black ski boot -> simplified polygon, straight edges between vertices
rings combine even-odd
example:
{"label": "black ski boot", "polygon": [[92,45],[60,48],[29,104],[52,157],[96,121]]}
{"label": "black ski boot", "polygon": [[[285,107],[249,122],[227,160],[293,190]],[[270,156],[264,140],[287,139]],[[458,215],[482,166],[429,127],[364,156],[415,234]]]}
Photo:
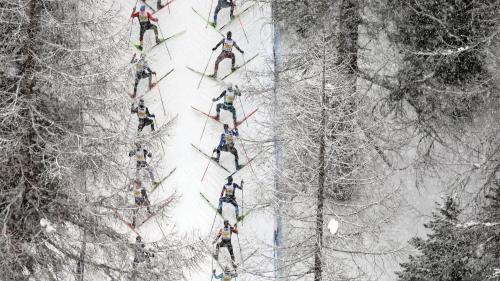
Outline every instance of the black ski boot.
{"label": "black ski boot", "polygon": [[220,208],[218,208],[217,211],[221,216],[222,214],[222,209]]}

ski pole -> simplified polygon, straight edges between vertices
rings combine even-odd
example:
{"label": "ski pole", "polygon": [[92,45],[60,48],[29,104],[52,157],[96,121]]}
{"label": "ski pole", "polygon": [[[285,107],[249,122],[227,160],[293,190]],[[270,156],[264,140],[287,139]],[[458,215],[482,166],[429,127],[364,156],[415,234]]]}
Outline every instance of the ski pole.
{"label": "ski pole", "polygon": [[[209,116],[208,117],[207,115],[203,128],[200,138],[200,140],[201,140],[205,130],[208,120]],[[208,115],[210,115],[211,111],[211,109],[213,106],[214,102],[213,101],[209,110]]]}
{"label": "ski pole", "polygon": [[243,266],[243,260],[242,251],[239,239],[239,234],[237,234],[237,239],[239,248],[240,256],[242,263]]}
{"label": "ski pole", "polygon": [[[170,59],[172,60],[172,58],[168,47],[166,43],[167,42],[164,42]],[[158,23],[158,28],[163,39],[164,38],[165,38],[163,34],[162,30],[159,24]]]}
{"label": "ski pole", "polygon": [[[238,16],[237,16],[241,27],[247,41],[247,43],[249,43],[249,39],[248,38],[242,22],[240,17]],[[236,9],[236,4],[235,6],[234,13],[237,14]]]}
{"label": "ski pole", "polygon": [[161,91],[159,86],[158,81],[156,74],[155,75],[155,86],[157,86],[158,92],[160,96],[160,99],[161,101],[164,114],[165,117],[167,115],[166,112],[162,96]]}
{"label": "ski pole", "polygon": [[[242,217],[244,214],[244,197],[243,182],[244,184],[243,178],[240,183],[241,188],[242,192],[242,200],[241,215]],[[241,221],[243,225],[243,220],[241,220]]]}
{"label": "ski pole", "polygon": [[209,59],[204,70],[201,78],[198,84],[197,89],[199,88],[204,77],[209,64],[212,56],[213,56],[214,51],[212,51],[210,55]]}
{"label": "ski pole", "polygon": [[212,158],[214,153],[214,151],[213,151],[210,158],[208,163],[206,167],[202,177],[201,180],[202,182],[203,180],[205,175],[211,162],[212,160],[213,162]]}
{"label": "ski pole", "polygon": [[[249,157],[248,156],[248,155],[242,141],[240,141],[240,143],[242,147],[246,157],[247,157],[247,159],[249,159],[249,161],[250,161],[250,159]],[[257,177],[255,172],[251,163],[251,162],[248,163],[250,164],[250,167],[251,169],[253,174]]]}
{"label": "ski pole", "polygon": [[[246,117],[246,113],[245,113],[241,99],[241,95],[239,99],[242,110],[242,112],[244,116],[245,117]],[[245,122],[248,128],[248,122],[246,118]]]}
{"label": "ski pole", "polygon": [[[128,40],[130,41],[132,30],[134,18],[132,16],[131,19],[128,21],[131,22],[130,30],[129,32],[129,36]],[[137,6],[137,4],[139,0],[136,0],[133,10],[133,14],[134,13]]]}
{"label": "ski pole", "polygon": [[211,0],[211,6],[210,4],[209,14],[207,19],[207,23],[205,27],[206,28],[208,27],[210,18],[211,12],[213,5],[213,0]]}

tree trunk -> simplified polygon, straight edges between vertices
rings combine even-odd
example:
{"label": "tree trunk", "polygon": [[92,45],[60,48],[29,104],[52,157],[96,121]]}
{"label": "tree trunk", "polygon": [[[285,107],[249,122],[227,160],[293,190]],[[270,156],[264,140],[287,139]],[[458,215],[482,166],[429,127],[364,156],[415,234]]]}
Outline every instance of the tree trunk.
{"label": "tree trunk", "polygon": [[[322,263],[323,236],[324,216],[324,208],[325,176],[326,164],[325,153],[326,147],[327,117],[327,109],[328,103],[325,89],[326,81],[326,43],[324,39],[323,44],[323,60],[322,65],[321,100],[322,112],[321,127],[319,131],[319,143],[318,166],[318,184],[316,208],[316,233],[315,250],[314,273],[314,281],[321,281],[323,272]],[[323,38],[326,35],[323,31]]]}

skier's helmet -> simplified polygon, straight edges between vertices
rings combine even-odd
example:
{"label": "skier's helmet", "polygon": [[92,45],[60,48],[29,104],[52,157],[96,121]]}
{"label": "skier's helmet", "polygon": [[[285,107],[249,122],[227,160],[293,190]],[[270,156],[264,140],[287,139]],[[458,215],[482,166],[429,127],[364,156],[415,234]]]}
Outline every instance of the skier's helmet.
{"label": "skier's helmet", "polygon": [[228,38],[226,39],[231,39],[232,35],[232,32],[230,31],[228,31],[226,37]]}
{"label": "skier's helmet", "polygon": [[144,100],[141,98],[139,101],[139,105],[140,107],[144,107]]}
{"label": "skier's helmet", "polygon": [[141,242],[141,237],[138,235],[136,238],[136,242]]}
{"label": "skier's helmet", "polygon": [[225,224],[223,225],[228,225],[229,223],[229,222],[226,218],[223,223]]}
{"label": "skier's helmet", "polygon": [[229,267],[227,266],[224,267],[224,272],[227,273],[231,272],[230,271]]}
{"label": "skier's helmet", "polygon": [[233,181],[233,177],[231,176],[230,175],[227,179],[229,183],[232,183]]}
{"label": "skier's helmet", "polygon": [[223,124],[223,126],[224,130],[228,130],[229,129],[229,125],[227,124]]}
{"label": "skier's helmet", "polygon": [[146,7],[144,4],[141,4],[140,7],[140,11],[143,12],[145,11]]}
{"label": "skier's helmet", "polygon": [[140,142],[136,142],[135,145],[137,148],[140,148],[141,146]]}
{"label": "skier's helmet", "polygon": [[229,82],[227,85],[228,89],[230,89],[230,91],[233,87],[233,83]]}

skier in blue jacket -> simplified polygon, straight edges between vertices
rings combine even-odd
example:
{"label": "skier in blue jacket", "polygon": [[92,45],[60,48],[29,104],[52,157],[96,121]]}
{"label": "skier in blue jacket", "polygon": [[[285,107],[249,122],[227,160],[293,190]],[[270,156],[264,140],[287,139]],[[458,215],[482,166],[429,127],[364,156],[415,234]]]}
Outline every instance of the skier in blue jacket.
{"label": "skier in blue jacket", "polygon": [[238,153],[234,145],[235,137],[239,136],[238,129],[234,128],[230,130],[228,124],[224,124],[223,126],[224,130],[220,137],[220,141],[218,145],[212,152],[216,152],[217,156],[212,158],[214,161],[219,162],[220,158],[220,152],[222,151],[229,152],[235,156],[235,165],[237,170],[241,168],[238,161]]}

